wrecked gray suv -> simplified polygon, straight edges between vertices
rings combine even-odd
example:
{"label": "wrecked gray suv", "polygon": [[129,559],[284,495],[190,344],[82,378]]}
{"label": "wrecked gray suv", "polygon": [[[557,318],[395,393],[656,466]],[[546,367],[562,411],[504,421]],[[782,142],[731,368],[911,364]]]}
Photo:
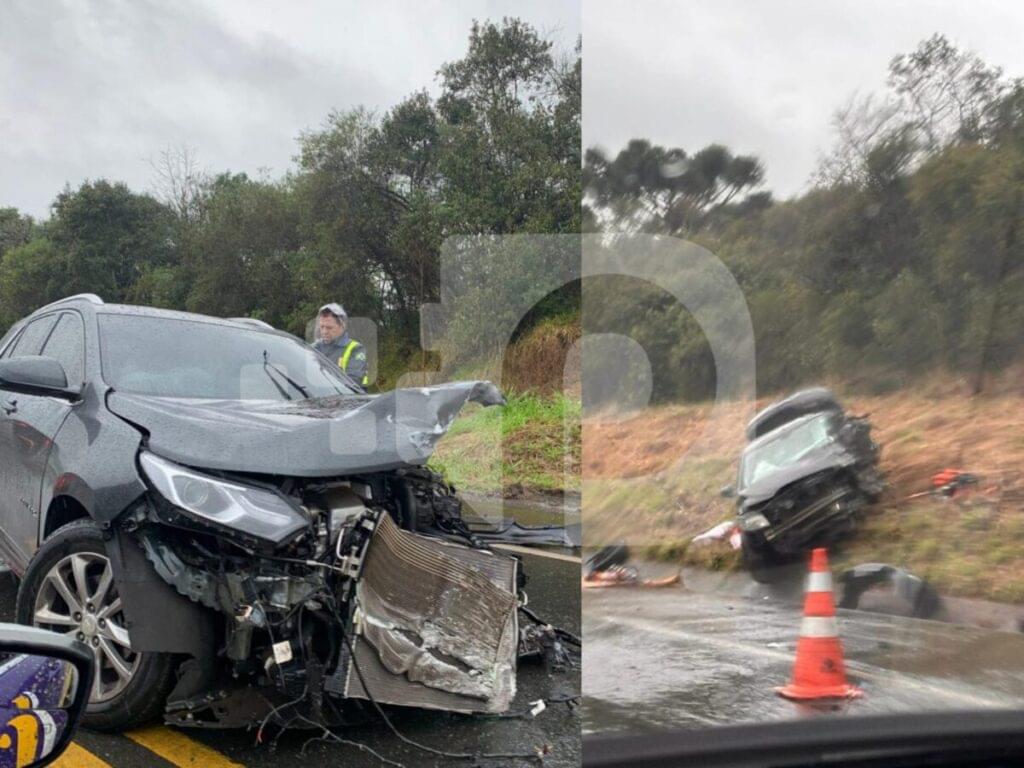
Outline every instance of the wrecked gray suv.
{"label": "wrecked gray suv", "polygon": [[520,561],[487,548],[462,522],[459,500],[439,476],[424,467],[434,447],[467,400],[495,406],[504,400],[489,382],[465,382],[367,395],[339,369],[299,340],[254,320],[227,320],[147,308],[108,305],[86,294],[48,305],[14,326],[0,342],[0,554],[20,579],[17,620],[77,637],[95,650],[97,670],[85,724],[118,731],[162,715],[167,722],[201,726],[246,726],[288,711],[318,726],[341,724],[353,699],[463,712],[503,712],[514,697],[520,633]]}
{"label": "wrecked gray suv", "polygon": [[820,387],[803,390],[760,411],[745,430],[749,442],[742,453],[735,490],[726,488],[726,495],[736,495],[744,565],[758,581],[771,580],[774,568],[790,561],[811,547],[832,543],[853,529],[859,513],[882,493],[884,483],[878,468],[879,446],[871,439],[868,419],[847,414],[829,390]]}

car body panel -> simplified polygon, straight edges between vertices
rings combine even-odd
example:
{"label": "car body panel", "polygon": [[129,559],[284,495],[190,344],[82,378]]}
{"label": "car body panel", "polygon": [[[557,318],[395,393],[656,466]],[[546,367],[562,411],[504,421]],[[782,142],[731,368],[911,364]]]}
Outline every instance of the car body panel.
{"label": "car body panel", "polygon": [[338,673],[344,678],[345,696],[391,704],[466,712],[501,712],[507,710],[514,698],[517,642],[516,579],[517,561],[505,555],[471,548],[403,531],[384,515],[377,526],[357,589],[363,631],[354,644],[355,661]]}
{"label": "car body panel", "polygon": [[460,382],[438,386],[397,390],[379,395],[352,395],[294,402],[209,400],[155,397],[114,392],[107,398],[110,410],[146,432],[149,449],[166,459],[189,466],[228,471],[300,477],[327,477],[360,472],[376,472],[425,463],[461,408],[470,401],[497,405],[503,398],[490,382]]}
{"label": "car body panel", "polygon": [[55,444],[54,440],[61,426],[73,408],[72,404],[60,398],[20,393],[15,396],[18,409],[10,414],[0,412],[0,520],[4,520],[3,531],[19,562],[26,562],[38,545],[42,488],[49,473],[48,468]]}
{"label": "car body panel", "polygon": [[775,430],[796,417],[825,412],[841,412],[842,408],[831,391],[823,387],[812,387],[797,392],[764,408],[756,414],[746,427],[747,440],[753,441]]}

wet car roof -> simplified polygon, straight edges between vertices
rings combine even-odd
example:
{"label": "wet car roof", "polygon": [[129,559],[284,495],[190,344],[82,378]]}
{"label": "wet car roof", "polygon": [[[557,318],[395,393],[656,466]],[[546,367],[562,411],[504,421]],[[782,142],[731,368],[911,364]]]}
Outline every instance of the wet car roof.
{"label": "wet car roof", "polygon": [[97,314],[108,314],[126,316],[133,316],[197,322],[268,332],[273,329],[263,328],[236,320],[174,310],[144,307],[129,305],[105,304],[94,308]]}
{"label": "wet car roof", "polygon": [[28,320],[36,315],[47,312],[73,308],[84,309],[100,314],[157,318],[172,320],[199,322],[215,325],[274,333],[285,333],[270,326],[261,326],[254,320],[239,318],[221,318],[203,314],[167,309],[126,304],[109,304],[88,296],[80,295],[54,302],[36,310],[15,325]]}

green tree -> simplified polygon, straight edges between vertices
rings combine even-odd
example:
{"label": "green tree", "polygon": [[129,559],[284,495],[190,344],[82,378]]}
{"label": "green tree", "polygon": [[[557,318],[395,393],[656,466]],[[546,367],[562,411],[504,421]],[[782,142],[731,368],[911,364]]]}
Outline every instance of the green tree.
{"label": "green tree", "polygon": [[46,235],[63,259],[63,293],[95,292],[109,301],[125,301],[135,283],[147,269],[169,265],[174,261],[173,218],[169,210],[150,196],[132,193],[125,184],[100,181],[83,183],[77,190],[66,189],[59,194],[53,206],[53,214],[45,229]]}
{"label": "green tree", "polygon": [[0,260],[0,335],[12,324],[41,306],[68,295],[65,285],[66,259],[49,239],[37,238],[30,242],[7,250]]}
{"label": "green tree", "polygon": [[21,214],[16,208],[0,208],[0,260],[8,250],[29,242],[33,237],[35,230],[35,223],[31,217]]}
{"label": "green tree", "polygon": [[282,185],[250,179],[246,174],[222,174],[214,179],[204,193],[203,215],[184,264],[195,275],[185,306],[191,311],[220,316],[254,316],[301,333],[293,314],[303,298],[299,282],[299,217],[291,191]]}
{"label": "green tree", "polygon": [[620,230],[662,233],[676,235],[693,235],[723,214],[734,201],[743,201],[750,209],[763,210],[770,202],[770,196],[754,197],[752,193],[763,182],[764,168],[758,159],[752,156],[734,155],[724,146],[713,143],[690,156],[681,148],[664,148],[640,139],[632,141],[612,159],[598,147],[587,151],[584,178],[588,206],[593,206],[597,218]]}

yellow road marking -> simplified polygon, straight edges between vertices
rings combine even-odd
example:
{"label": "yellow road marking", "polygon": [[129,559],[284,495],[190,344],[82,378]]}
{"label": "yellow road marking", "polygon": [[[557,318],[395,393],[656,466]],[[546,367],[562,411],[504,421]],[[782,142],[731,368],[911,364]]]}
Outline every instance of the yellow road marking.
{"label": "yellow road marking", "polygon": [[244,768],[242,764],[234,762],[222,754],[195,741],[179,732],[163,726],[152,726],[125,733],[127,737],[167,761],[181,768]]}
{"label": "yellow road marking", "polygon": [[76,743],[72,742],[64,753],[55,762],[51,764],[53,768],[112,768],[109,764],[82,747]]}

